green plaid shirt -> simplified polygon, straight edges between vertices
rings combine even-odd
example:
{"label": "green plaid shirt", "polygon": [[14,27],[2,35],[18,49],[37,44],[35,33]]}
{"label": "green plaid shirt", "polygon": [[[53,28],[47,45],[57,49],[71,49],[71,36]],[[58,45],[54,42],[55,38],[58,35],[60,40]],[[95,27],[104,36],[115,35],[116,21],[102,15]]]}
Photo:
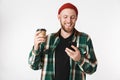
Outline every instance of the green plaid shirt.
{"label": "green plaid shirt", "polygon": [[[74,35],[72,39],[73,42],[76,41],[78,49],[79,49],[81,54],[81,58],[80,61],[75,61],[70,58],[70,71],[69,80],[86,80],[86,74],[91,74],[95,72],[97,68],[97,61],[94,51],[91,39],[88,35],[82,32],[79,32],[75,29]],[[37,70],[42,69],[41,76],[41,80],[55,80],[55,49],[60,40],[59,37],[60,30],[56,33],[52,33],[47,36],[47,40],[46,43],[42,43],[40,46],[39,50],[35,51],[33,50],[35,49],[32,49],[29,55],[28,62],[30,66],[33,70]]]}

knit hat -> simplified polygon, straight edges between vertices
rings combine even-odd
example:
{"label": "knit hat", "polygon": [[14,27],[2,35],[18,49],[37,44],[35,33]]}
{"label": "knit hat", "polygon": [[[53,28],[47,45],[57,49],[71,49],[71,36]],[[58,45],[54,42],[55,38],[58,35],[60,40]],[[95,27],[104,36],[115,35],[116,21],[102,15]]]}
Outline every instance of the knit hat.
{"label": "knit hat", "polygon": [[70,3],[66,3],[64,4],[59,8],[58,13],[59,14],[60,14],[62,10],[67,8],[74,9],[76,13],[77,16],[78,14],[78,10],[75,5],[74,5]]}

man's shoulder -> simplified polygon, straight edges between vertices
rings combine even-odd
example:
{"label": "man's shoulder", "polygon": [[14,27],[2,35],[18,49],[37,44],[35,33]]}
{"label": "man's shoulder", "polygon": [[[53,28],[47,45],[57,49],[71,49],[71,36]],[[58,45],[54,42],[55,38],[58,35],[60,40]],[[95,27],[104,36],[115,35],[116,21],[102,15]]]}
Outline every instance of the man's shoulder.
{"label": "man's shoulder", "polygon": [[52,33],[48,34],[48,36],[55,36],[57,34],[55,33]]}
{"label": "man's shoulder", "polygon": [[87,33],[78,31],[77,30],[78,36],[84,37],[88,37],[89,35]]}
{"label": "man's shoulder", "polygon": [[80,35],[88,37],[88,34],[84,32],[80,32]]}
{"label": "man's shoulder", "polygon": [[51,33],[47,35],[47,39],[54,40],[58,37],[56,34],[57,33]]}

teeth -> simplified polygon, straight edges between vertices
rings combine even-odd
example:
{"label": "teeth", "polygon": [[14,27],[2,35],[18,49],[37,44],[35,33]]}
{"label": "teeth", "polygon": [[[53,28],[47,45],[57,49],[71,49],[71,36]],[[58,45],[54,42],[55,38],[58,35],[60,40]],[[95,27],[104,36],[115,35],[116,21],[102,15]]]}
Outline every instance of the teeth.
{"label": "teeth", "polygon": [[70,26],[70,24],[66,24],[66,26]]}

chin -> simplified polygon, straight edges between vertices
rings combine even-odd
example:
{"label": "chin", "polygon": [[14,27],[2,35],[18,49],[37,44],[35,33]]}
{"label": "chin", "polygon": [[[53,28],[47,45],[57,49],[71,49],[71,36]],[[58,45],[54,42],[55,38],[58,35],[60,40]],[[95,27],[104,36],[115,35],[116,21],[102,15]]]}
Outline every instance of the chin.
{"label": "chin", "polygon": [[69,29],[65,29],[64,31],[68,32],[66,33],[71,33],[73,30],[73,28]]}
{"label": "chin", "polygon": [[74,26],[61,25],[63,30],[68,33],[71,33],[73,31],[74,27]]}

